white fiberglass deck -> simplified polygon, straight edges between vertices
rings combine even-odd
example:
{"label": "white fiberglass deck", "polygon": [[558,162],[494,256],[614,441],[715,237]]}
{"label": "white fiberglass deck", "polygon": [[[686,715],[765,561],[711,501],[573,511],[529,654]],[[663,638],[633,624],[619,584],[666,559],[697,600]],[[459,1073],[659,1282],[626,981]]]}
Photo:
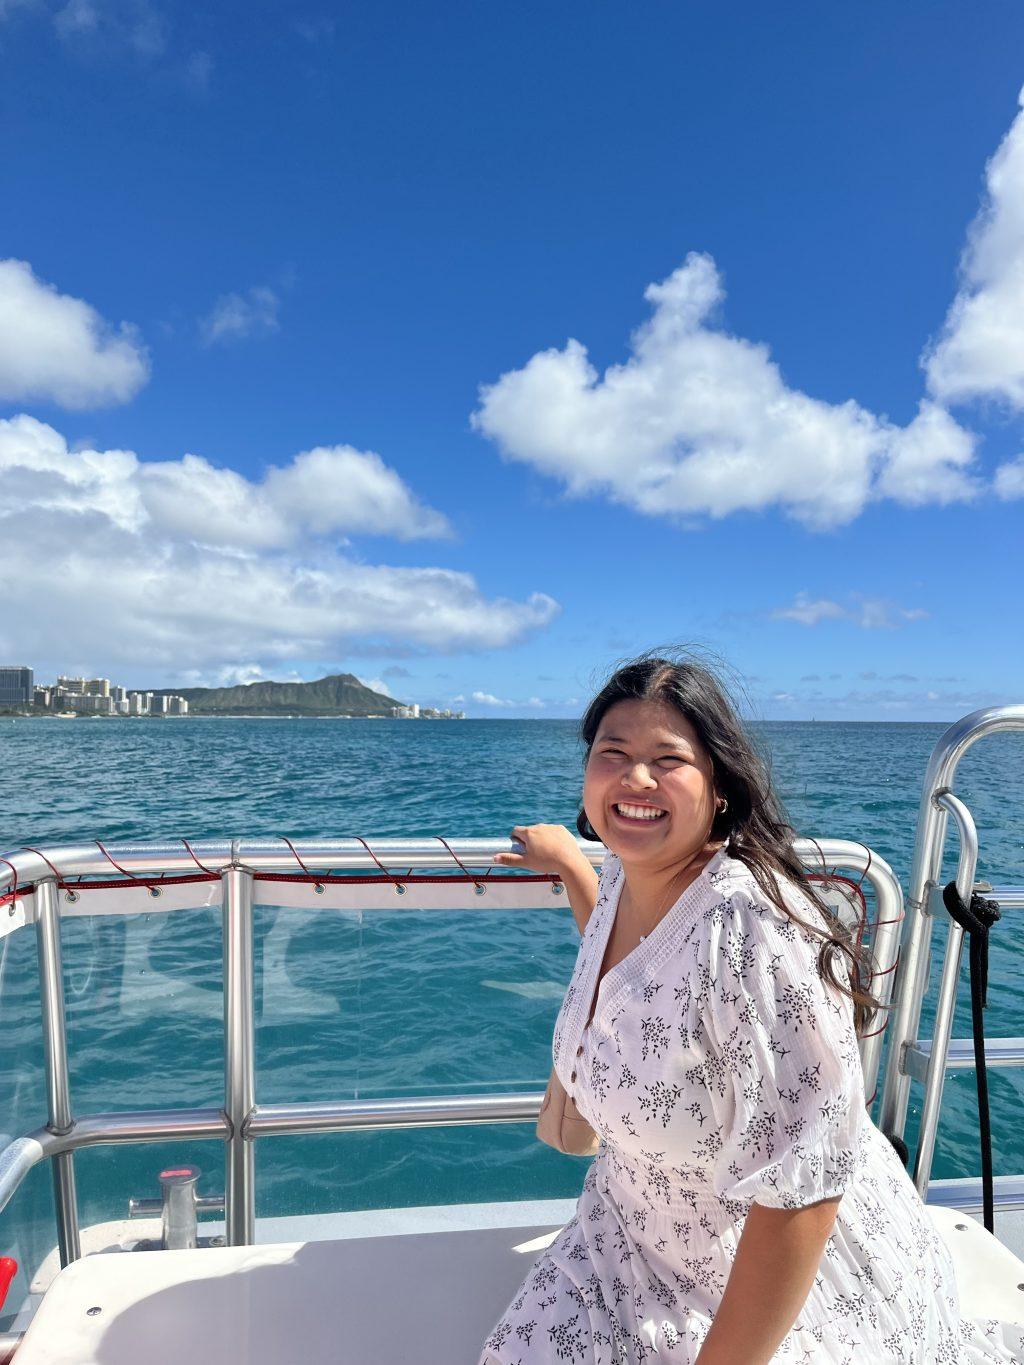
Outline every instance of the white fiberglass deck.
{"label": "white fiberglass deck", "polygon": [[[535,1212],[544,1205],[487,1205],[435,1210],[395,1210],[388,1217],[392,1233],[365,1236],[367,1215],[349,1215],[351,1236],[329,1241],[297,1241],[218,1249],[87,1255],[58,1274],[15,1358],[16,1365],[136,1365],[144,1357],[147,1365],[220,1365],[227,1359],[257,1365],[447,1365],[475,1365],[482,1343],[534,1260],[557,1235],[573,1205],[559,1200],[548,1207],[561,1217],[524,1226],[516,1221],[520,1211]],[[1024,1322],[1024,1264],[971,1218],[955,1210],[932,1207],[933,1218],[954,1255],[963,1310],[968,1316]],[[416,1232],[435,1216],[464,1226]]]}
{"label": "white fiberglass deck", "polygon": [[[351,1235],[328,1241],[296,1241],[191,1251],[113,1253],[85,1256],[58,1274],[16,1355],[16,1365],[137,1365],[143,1355],[147,1365],[219,1365],[230,1359],[250,1365],[316,1365],[394,1365],[415,1360],[418,1365],[474,1365],[483,1341],[535,1259],[572,1213],[572,1200],[547,1204],[483,1205],[348,1216]],[[519,1224],[519,1216],[546,1210],[559,1214],[549,1221]],[[371,1217],[392,1229],[383,1235],[365,1235]]]}

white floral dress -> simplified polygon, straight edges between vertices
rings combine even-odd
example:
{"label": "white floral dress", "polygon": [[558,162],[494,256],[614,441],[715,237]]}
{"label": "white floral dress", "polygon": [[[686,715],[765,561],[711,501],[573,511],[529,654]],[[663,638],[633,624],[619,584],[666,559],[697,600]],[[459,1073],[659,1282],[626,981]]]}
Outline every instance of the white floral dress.
{"label": "white floral dress", "polygon": [[[601,979],[591,1024],[587,1020],[624,876],[618,858],[606,857],[596,902],[555,1027],[553,1050],[558,1075],[601,1138],[573,1217],[531,1271],[484,1345],[478,1365],[632,1365],[655,1360],[693,1365],[722,1297],[749,1205],[790,1208],[844,1196],[810,1294],[773,1361],[835,1365],[1003,1365],[1024,1360],[1020,1328],[961,1320],[951,1261],[894,1149],[868,1118],[850,1001],[824,985],[815,966],[820,943],[767,901],[745,865],[721,849],[644,941]],[[796,887],[786,882],[783,895],[802,918],[814,923],[819,913]]]}

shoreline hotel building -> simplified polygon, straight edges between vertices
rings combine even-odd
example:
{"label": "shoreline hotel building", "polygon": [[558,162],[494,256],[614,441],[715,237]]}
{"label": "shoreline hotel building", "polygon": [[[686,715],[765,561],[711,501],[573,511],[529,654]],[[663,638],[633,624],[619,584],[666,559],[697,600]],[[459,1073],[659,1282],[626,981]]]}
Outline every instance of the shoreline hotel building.
{"label": "shoreline hotel building", "polygon": [[0,666],[0,707],[23,706],[32,706],[34,697],[34,677],[33,668],[12,665],[10,666]]}
{"label": "shoreline hotel building", "polygon": [[147,691],[132,691],[114,684],[107,678],[89,679],[82,677],[59,676],[54,684],[47,686],[35,686],[33,669],[19,666],[0,666],[0,708],[24,706],[43,711],[115,716],[188,715],[189,702],[181,696]]}

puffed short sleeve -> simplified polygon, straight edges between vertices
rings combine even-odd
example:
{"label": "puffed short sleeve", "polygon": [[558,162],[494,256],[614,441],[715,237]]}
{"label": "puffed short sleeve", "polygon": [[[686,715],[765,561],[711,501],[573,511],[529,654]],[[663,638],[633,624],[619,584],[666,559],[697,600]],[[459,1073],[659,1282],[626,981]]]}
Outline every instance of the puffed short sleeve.
{"label": "puffed short sleeve", "polygon": [[[749,892],[738,890],[725,899],[708,935],[711,956],[705,1018],[708,1045],[721,1066],[721,1083],[709,1092],[719,1128],[711,1178],[718,1196],[774,1207],[795,1208],[841,1195],[856,1167],[862,1127],[867,1121],[862,1074],[850,1000],[821,979],[817,964],[821,940],[795,924],[752,884]],[[804,920],[817,923],[819,912],[793,887],[783,893]]]}

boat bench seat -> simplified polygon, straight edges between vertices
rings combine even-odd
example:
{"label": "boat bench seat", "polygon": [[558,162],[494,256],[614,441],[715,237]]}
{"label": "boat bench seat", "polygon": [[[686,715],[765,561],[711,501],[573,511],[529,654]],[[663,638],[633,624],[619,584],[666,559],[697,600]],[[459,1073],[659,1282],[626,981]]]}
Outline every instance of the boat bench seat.
{"label": "boat bench seat", "polygon": [[56,1275],[16,1355],[16,1365],[220,1365],[227,1360],[249,1365],[426,1365],[475,1365],[484,1341],[542,1249],[560,1230],[551,1224],[542,1227],[490,1228],[232,1248],[99,1254],[84,1257]]}
{"label": "boat bench seat", "polygon": [[962,1317],[982,1321],[992,1319],[1024,1326],[1024,1262],[974,1218],[960,1210],[929,1203],[927,1210],[936,1228],[949,1249],[954,1265]]}
{"label": "boat bench seat", "polygon": [[[246,1365],[416,1365],[476,1365],[481,1345],[544,1246],[558,1236],[558,1225],[494,1227],[186,1251],[112,1253],[87,1256],[60,1272],[50,1286],[16,1356],[16,1365],[220,1365],[227,1359]],[[929,1204],[928,1211],[953,1257],[964,1316],[1024,1323],[1024,1263],[962,1211]]]}

